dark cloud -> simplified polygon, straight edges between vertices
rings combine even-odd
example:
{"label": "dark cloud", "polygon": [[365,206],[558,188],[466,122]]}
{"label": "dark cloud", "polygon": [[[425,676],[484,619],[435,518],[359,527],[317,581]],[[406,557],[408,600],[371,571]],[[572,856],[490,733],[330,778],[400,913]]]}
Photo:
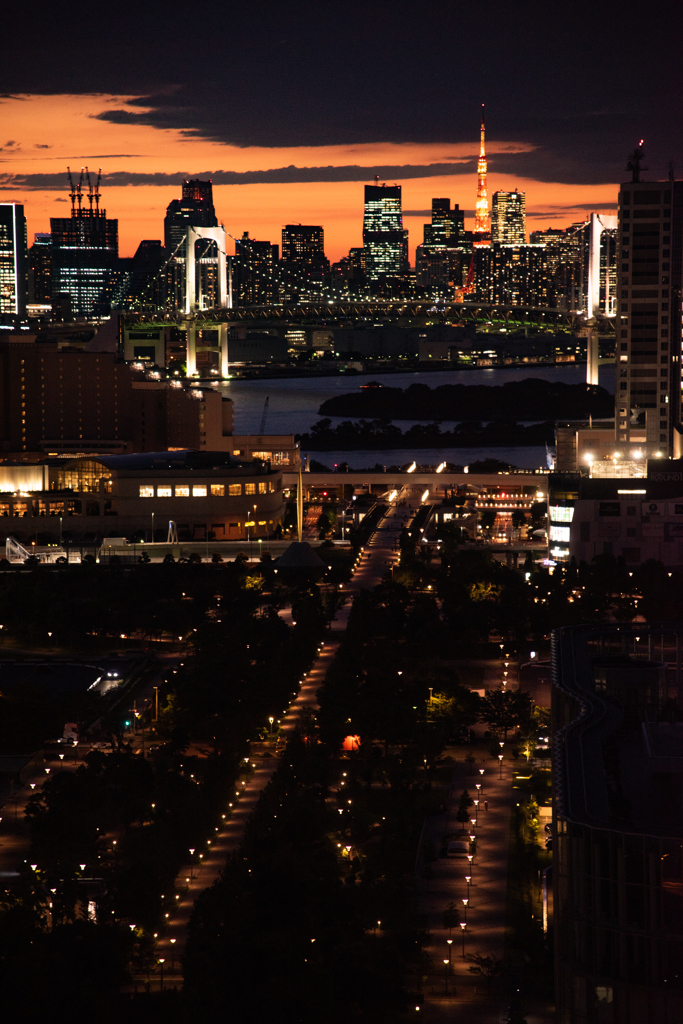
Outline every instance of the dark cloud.
{"label": "dark cloud", "polygon": [[618,202],[601,202],[597,203],[593,203],[574,204],[573,206],[562,207],[565,209],[581,209],[590,211],[613,210],[618,209]]}
{"label": "dark cloud", "polygon": [[104,0],[79,20],[78,33],[55,0],[37,0],[15,7],[3,30],[0,88],[8,94],[80,92],[135,98],[129,110],[119,101],[101,117],[113,123],[139,123],[240,146],[282,147],[385,142],[441,142],[445,147],[477,140],[479,104],[486,100],[489,136],[505,146],[530,145],[532,153],[497,153],[491,168],[549,182],[602,183],[622,180],[627,154],[644,135],[651,177],[666,176],[670,159],[683,168],[683,141],[679,129],[683,92],[683,64],[679,56],[683,6],[667,0],[652,0],[636,15],[620,0],[575,0],[570,6],[529,0],[490,0],[486,7],[443,0],[424,0],[417,11],[414,0],[368,4],[366,0],[347,0],[342,4],[297,0],[257,0],[204,0],[196,17],[161,0]]}
{"label": "dark cloud", "polygon": [[[293,165],[270,170],[260,170],[241,172],[217,170],[211,171],[167,173],[142,173],[119,171],[102,175],[102,185],[111,187],[149,185],[177,189],[185,178],[193,177],[208,178],[216,185],[270,184],[275,183],[351,182],[362,181],[370,184],[375,176],[387,181],[444,176],[464,173],[477,167],[475,161],[453,164],[403,165],[365,167],[356,165],[316,167],[297,167]],[[68,183],[65,172],[7,175],[0,175],[0,190],[64,190]]]}

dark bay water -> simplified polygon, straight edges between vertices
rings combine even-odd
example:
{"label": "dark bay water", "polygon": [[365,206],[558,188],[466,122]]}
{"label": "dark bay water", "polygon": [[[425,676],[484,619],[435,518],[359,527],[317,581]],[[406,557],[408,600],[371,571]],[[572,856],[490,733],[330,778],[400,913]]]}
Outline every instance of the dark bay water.
{"label": "dark bay water", "polygon": [[[563,364],[553,367],[513,368],[482,368],[473,370],[417,371],[406,373],[370,373],[351,376],[342,375],[316,378],[296,378],[261,380],[234,380],[220,386],[222,391],[234,401],[235,433],[257,433],[259,429],[266,397],[270,398],[265,433],[305,433],[319,417],[318,410],[324,400],[337,395],[355,391],[362,384],[377,381],[387,386],[405,388],[414,383],[422,383],[432,387],[448,384],[482,384],[499,385],[506,382],[532,378],[576,384],[585,381],[585,365]],[[523,468],[536,468],[547,465],[544,447],[501,448],[431,449],[423,451],[311,452],[312,458],[327,465],[346,461],[353,467],[366,468],[378,463],[385,465],[398,464],[413,460],[430,464],[446,461],[465,464],[489,456],[513,463]],[[614,389],[614,365],[608,364],[600,368],[600,384],[612,393]],[[418,421],[401,420],[395,422],[404,430]],[[443,430],[456,421],[443,421]],[[344,417],[331,418],[334,425]]]}

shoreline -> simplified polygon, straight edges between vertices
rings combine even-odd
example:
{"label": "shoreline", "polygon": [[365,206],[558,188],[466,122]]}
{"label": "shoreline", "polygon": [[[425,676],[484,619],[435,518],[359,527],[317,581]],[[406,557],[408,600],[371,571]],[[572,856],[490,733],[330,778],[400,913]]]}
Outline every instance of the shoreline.
{"label": "shoreline", "polygon": [[[370,359],[363,369],[342,369],[337,365],[328,369],[314,369],[308,370],[297,368],[268,371],[262,373],[254,371],[230,375],[226,378],[213,376],[191,379],[200,383],[224,383],[230,381],[312,379],[321,379],[340,376],[352,379],[359,376],[375,373],[398,375],[420,372],[471,372],[485,370],[503,370],[536,369],[562,367],[586,366],[586,359],[580,359],[569,362],[564,360],[504,363],[490,362],[475,364],[449,364],[441,366],[423,362],[408,366],[373,366]],[[614,365],[614,357],[599,359],[599,366]]]}

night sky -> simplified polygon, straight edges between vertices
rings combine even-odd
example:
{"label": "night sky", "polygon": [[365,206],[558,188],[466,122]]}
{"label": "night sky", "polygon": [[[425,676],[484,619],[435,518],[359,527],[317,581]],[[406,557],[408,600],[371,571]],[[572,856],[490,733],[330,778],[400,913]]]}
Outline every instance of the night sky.
{"label": "night sky", "polygon": [[282,223],[300,221],[325,225],[328,255],[335,258],[360,241],[363,184],[374,176],[402,183],[412,247],[421,240],[421,222],[433,196],[449,196],[468,212],[474,208],[479,105],[486,102],[491,188],[525,188],[530,228],[571,223],[591,209],[613,211],[628,152],[644,136],[650,178],[668,176],[670,162],[683,175],[680,5],[659,0],[630,8],[622,3],[498,3],[278,2],[168,4],[126,1],[93,5],[25,4],[14,7],[2,30],[0,71],[0,176],[4,198],[26,204],[30,232],[49,229],[49,218],[66,210],[66,165],[103,167],[106,210],[119,218],[122,254],[131,254],[141,237],[162,237],[163,211],[186,174],[212,176],[218,215],[230,232],[278,241]]}

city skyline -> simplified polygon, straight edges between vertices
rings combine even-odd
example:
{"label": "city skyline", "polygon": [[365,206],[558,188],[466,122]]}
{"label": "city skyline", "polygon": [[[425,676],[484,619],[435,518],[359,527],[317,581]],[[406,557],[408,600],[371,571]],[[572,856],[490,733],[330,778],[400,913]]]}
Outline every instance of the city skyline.
{"label": "city skyline", "polygon": [[[133,255],[141,238],[162,238],[165,209],[185,177],[213,178],[217,217],[231,234],[239,236],[245,230],[258,239],[277,240],[285,223],[321,223],[325,228],[326,254],[334,262],[362,241],[363,186],[375,177],[403,185],[404,225],[409,229],[411,263],[435,194],[450,194],[466,213],[466,227],[473,228],[477,177],[478,111],[473,111],[471,143],[375,143],[362,145],[276,148],[228,146],[219,142],[187,138],[182,131],[137,124],[114,124],[97,118],[108,102],[124,103],[120,97],[58,96],[4,97],[0,102],[5,128],[15,139],[1,147],[0,193],[2,200],[24,203],[30,241],[37,232],[48,230],[50,217],[59,216],[61,202],[68,202],[67,164],[80,170],[81,164],[102,168],[109,211],[120,220],[120,255]],[[589,209],[605,213],[616,208],[618,183],[597,184],[550,182],[496,170],[497,160],[505,161],[512,154],[534,157],[532,145],[497,141],[494,129],[488,130],[489,192],[519,189],[527,192],[529,230],[568,225],[583,218]]]}

